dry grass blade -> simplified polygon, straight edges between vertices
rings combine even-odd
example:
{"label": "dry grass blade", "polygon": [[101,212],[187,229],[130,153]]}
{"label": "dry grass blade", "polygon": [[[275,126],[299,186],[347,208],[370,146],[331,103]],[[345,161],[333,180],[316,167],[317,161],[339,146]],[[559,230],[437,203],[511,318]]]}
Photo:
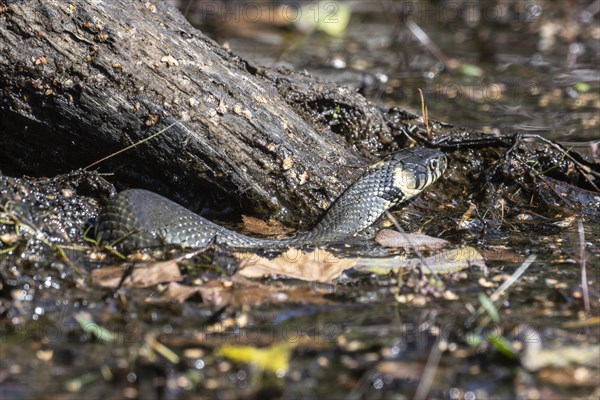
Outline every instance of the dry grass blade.
{"label": "dry grass blade", "polygon": [[406,21],[406,25],[411,32],[439,61],[443,63],[446,68],[450,69],[454,69],[455,66],[452,62],[442,51],[429,37],[423,30],[422,28],[413,21]]}
{"label": "dry grass blade", "polygon": [[427,140],[431,140],[433,136],[433,133],[430,125],[429,124],[428,114],[428,110],[427,106],[425,102],[423,91],[419,88],[418,90],[420,95],[421,103],[421,107],[423,123],[425,127],[427,134]]}
{"label": "dry grass blade", "polygon": [[156,137],[165,132],[177,124],[179,122],[174,122],[165,128],[150,136],[122,149],[108,155],[84,167],[83,170],[87,170],[117,155],[127,151],[140,145]]}
{"label": "dry grass blade", "polygon": [[584,302],[585,311],[589,316],[590,312],[590,305],[589,292],[587,282],[586,256],[585,251],[585,234],[583,224],[579,218],[577,221],[578,224],[579,242],[580,247],[579,260],[581,267],[581,279],[582,291]]}
{"label": "dry grass blade", "polygon": [[[412,246],[412,249],[421,261],[424,266],[425,266],[440,285],[444,286],[442,281],[435,271],[435,269],[431,267],[425,258],[416,246]],[[391,220],[395,227],[401,235],[406,235],[406,234],[400,225],[397,220],[390,212],[386,210],[385,213],[387,217]],[[405,239],[410,242],[409,238]]]}
{"label": "dry grass blade", "polygon": [[[509,279],[508,279],[489,296],[489,300],[494,303],[517,281],[532,264],[536,260],[537,256],[536,254],[531,254],[511,276]],[[465,325],[470,326],[485,310],[484,306],[480,306],[478,310],[468,319]],[[479,325],[483,326],[488,323],[488,318]]]}
{"label": "dry grass blade", "polygon": [[426,399],[432,386],[436,371],[439,364],[441,358],[442,352],[437,343],[434,343],[429,354],[425,367],[415,394],[413,398],[416,400]]}
{"label": "dry grass blade", "polygon": [[494,292],[490,297],[491,302],[496,302],[506,291],[509,287],[513,285],[531,265],[537,258],[537,254],[531,254],[522,264],[511,276],[507,281],[506,281],[497,289]]}

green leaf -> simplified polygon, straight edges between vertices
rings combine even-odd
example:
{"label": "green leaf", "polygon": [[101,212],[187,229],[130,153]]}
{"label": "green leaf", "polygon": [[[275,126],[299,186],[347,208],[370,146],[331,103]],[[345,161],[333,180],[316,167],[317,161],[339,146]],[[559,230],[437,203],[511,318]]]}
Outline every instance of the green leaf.
{"label": "green leaf", "polygon": [[576,91],[580,93],[584,93],[588,92],[591,88],[589,84],[584,82],[578,82],[574,84],[573,87]]}
{"label": "green leaf", "polygon": [[492,320],[497,323],[499,322],[499,315],[497,310],[495,306],[489,298],[489,297],[482,292],[480,292],[479,295],[479,300],[482,306],[486,311]]}
{"label": "green leaf", "polygon": [[110,331],[110,330],[94,322],[89,313],[85,312],[80,312],[74,315],[74,317],[79,324],[82,330],[87,333],[91,334],[95,336],[100,340],[109,343],[115,341],[115,337]]}
{"label": "green leaf", "polygon": [[457,67],[458,72],[465,76],[472,77],[479,77],[483,75],[483,70],[479,67],[475,65],[471,64],[460,64],[458,68]]}
{"label": "green leaf", "polygon": [[511,359],[517,358],[517,353],[513,347],[509,340],[502,336],[497,337],[489,338],[489,343],[495,348],[502,354],[507,357]]}

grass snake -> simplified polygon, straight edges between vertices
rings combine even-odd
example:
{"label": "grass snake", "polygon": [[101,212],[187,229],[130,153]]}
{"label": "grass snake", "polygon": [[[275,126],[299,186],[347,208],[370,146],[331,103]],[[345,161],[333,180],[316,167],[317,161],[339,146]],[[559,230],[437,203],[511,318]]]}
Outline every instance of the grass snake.
{"label": "grass snake", "polygon": [[312,230],[289,239],[273,240],[250,237],[215,224],[170,200],[150,191],[138,189],[125,190],[112,198],[97,217],[96,236],[100,243],[117,244],[127,248],[152,247],[167,244],[174,244],[186,247],[203,247],[211,243],[223,244],[235,248],[277,248],[339,241],[357,235],[373,224],[388,209],[413,197],[439,178],[446,168],[446,157],[442,152],[422,147],[417,147],[400,151],[369,167],[359,179],[348,187],[331,206],[320,221]]}

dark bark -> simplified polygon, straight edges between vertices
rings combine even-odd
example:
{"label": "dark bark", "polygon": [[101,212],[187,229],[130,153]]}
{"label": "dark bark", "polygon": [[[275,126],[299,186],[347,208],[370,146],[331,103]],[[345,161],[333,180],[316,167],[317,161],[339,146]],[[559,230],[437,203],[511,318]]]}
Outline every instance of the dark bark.
{"label": "dark bark", "polygon": [[360,172],[369,154],[397,147],[400,135],[379,110],[353,91],[317,82],[311,77],[289,71],[273,70],[257,67],[222,48],[191,26],[176,9],[161,2],[118,0],[107,2],[84,0],[65,2],[33,0],[29,1],[0,1],[0,110],[0,170],[13,174],[50,175],[79,168],[145,138],[176,121],[181,122],[160,136],[101,164],[98,169],[103,172],[114,172],[112,180],[123,185],[149,188],[188,204],[195,196],[216,190],[253,205],[256,212],[277,215],[284,220],[301,217],[306,223],[313,220]]}

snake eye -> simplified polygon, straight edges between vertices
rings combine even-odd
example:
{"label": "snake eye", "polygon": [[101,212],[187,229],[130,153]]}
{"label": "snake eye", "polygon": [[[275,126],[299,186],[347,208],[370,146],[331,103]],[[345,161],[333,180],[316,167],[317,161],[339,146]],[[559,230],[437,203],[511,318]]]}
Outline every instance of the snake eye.
{"label": "snake eye", "polygon": [[437,170],[438,165],[438,161],[436,159],[432,159],[430,162],[430,166],[431,170],[435,171],[436,170]]}

